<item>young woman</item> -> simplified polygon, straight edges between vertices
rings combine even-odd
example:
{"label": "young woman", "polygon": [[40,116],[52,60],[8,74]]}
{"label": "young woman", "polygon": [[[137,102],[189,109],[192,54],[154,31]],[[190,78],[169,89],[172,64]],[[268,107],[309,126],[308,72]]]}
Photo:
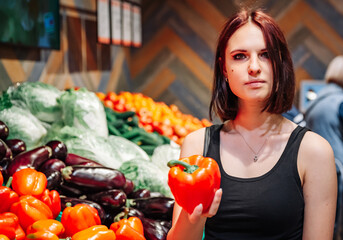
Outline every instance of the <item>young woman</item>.
{"label": "young woman", "polygon": [[201,204],[194,209],[193,213],[189,214],[175,203],[173,218],[173,225],[168,235],[168,240],[201,240],[205,229],[205,240],[214,239],[232,240],[257,239],[269,240],[285,239],[331,240],[333,235],[337,192],[337,182],[333,151],[326,140],[305,128],[298,126],[280,115],[292,106],[295,85],[292,62],[284,36],[273,19],[261,11],[241,11],[227,22],[219,37],[216,56],[213,91],[210,107],[210,117],[214,111],[224,124],[216,125],[193,132],[186,137],[181,148],[181,158],[197,154],[214,158],[219,165],[221,172],[221,188],[216,193],[209,211],[203,214]]}

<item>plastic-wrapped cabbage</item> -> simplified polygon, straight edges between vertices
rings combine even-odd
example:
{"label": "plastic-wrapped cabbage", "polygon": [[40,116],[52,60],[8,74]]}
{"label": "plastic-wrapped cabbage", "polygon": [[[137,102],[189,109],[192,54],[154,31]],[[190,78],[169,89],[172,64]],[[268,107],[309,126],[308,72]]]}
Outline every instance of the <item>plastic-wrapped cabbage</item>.
{"label": "plastic-wrapped cabbage", "polygon": [[150,190],[152,192],[159,192],[165,195],[165,196],[172,197],[170,189],[168,185],[168,174],[161,170],[157,165],[150,161],[146,161],[142,159],[135,159],[128,161],[124,162],[119,169],[123,174],[124,172],[125,177],[133,181],[135,189],[142,189],[142,188]]}
{"label": "plastic-wrapped cabbage", "polygon": [[62,94],[58,101],[61,105],[62,109],[62,118],[65,125],[85,130],[91,130],[98,135],[104,137],[108,137],[108,133],[107,122],[104,107],[101,102],[95,94],[96,93],[91,92],[84,88],[80,88],[82,89],[76,90],[70,89]]}
{"label": "plastic-wrapped cabbage", "polygon": [[154,151],[152,156],[151,159],[152,162],[161,168],[161,170],[168,174],[170,168],[166,164],[171,160],[175,160],[179,159],[180,155],[180,146],[174,142],[171,141],[171,143],[158,146]]}
{"label": "plastic-wrapped cabbage", "polygon": [[21,105],[14,102],[21,101],[34,116],[40,120],[46,122],[51,123],[61,118],[62,110],[60,105],[58,104],[57,100],[63,92],[51,85],[40,82],[24,82],[24,83],[8,88],[7,92],[10,94],[11,100],[16,105]]}
{"label": "plastic-wrapped cabbage", "polygon": [[15,139],[15,138],[23,140],[25,142],[27,150],[30,150],[41,145],[44,137],[47,133],[47,129],[43,126],[42,122],[37,119],[29,110],[21,108],[16,106],[12,106],[12,107],[4,109],[0,111],[0,120],[4,122],[8,126],[9,130],[9,134],[8,139]]}
{"label": "plastic-wrapped cabbage", "polygon": [[93,131],[87,130],[78,129],[74,127],[64,126],[59,122],[53,124],[46,137],[45,142],[52,140],[58,140],[64,142],[68,149],[68,153],[73,153],[90,159],[95,161],[107,167],[118,169],[121,165],[123,161],[119,152],[114,148],[107,138],[96,135]]}
{"label": "plastic-wrapped cabbage", "polygon": [[108,138],[108,139],[112,147],[119,153],[123,161],[128,161],[134,159],[143,159],[147,161],[151,161],[147,153],[141,148],[136,144],[129,140],[123,137],[111,135]]}

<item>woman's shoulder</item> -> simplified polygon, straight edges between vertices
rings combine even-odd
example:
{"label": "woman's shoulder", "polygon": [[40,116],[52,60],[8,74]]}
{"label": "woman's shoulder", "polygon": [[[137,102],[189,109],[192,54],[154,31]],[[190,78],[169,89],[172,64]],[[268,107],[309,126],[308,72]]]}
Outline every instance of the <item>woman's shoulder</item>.
{"label": "woman's shoulder", "polygon": [[328,163],[326,162],[334,160],[332,147],[326,139],[322,137],[318,134],[312,131],[307,131],[304,137],[299,150],[300,151],[300,155],[303,160],[305,164],[307,163],[312,165],[317,163],[319,165]]}
{"label": "woman's shoulder", "polygon": [[190,133],[184,138],[181,148],[181,157],[184,157],[194,155],[196,154],[201,155],[203,154],[204,139],[205,133],[205,129],[207,128],[203,127],[205,128],[201,128]]}

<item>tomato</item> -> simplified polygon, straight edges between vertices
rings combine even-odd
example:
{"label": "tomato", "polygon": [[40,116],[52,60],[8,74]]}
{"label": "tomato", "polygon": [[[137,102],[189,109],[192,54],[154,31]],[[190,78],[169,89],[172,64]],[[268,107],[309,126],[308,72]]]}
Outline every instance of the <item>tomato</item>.
{"label": "tomato", "polygon": [[104,99],[105,100],[109,100],[113,102],[117,100],[117,94],[114,92],[111,91],[107,93]]}

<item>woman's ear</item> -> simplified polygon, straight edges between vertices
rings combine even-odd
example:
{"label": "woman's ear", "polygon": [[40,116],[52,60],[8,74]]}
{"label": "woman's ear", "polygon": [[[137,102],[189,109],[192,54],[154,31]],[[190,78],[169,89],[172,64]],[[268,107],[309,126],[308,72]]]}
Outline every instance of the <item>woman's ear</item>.
{"label": "woman's ear", "polygon": [[219,59],[218,58],[220,64],[222,73],[225,77],[226,79],[227,77],[227,73],[225,63],[220,56]]}

